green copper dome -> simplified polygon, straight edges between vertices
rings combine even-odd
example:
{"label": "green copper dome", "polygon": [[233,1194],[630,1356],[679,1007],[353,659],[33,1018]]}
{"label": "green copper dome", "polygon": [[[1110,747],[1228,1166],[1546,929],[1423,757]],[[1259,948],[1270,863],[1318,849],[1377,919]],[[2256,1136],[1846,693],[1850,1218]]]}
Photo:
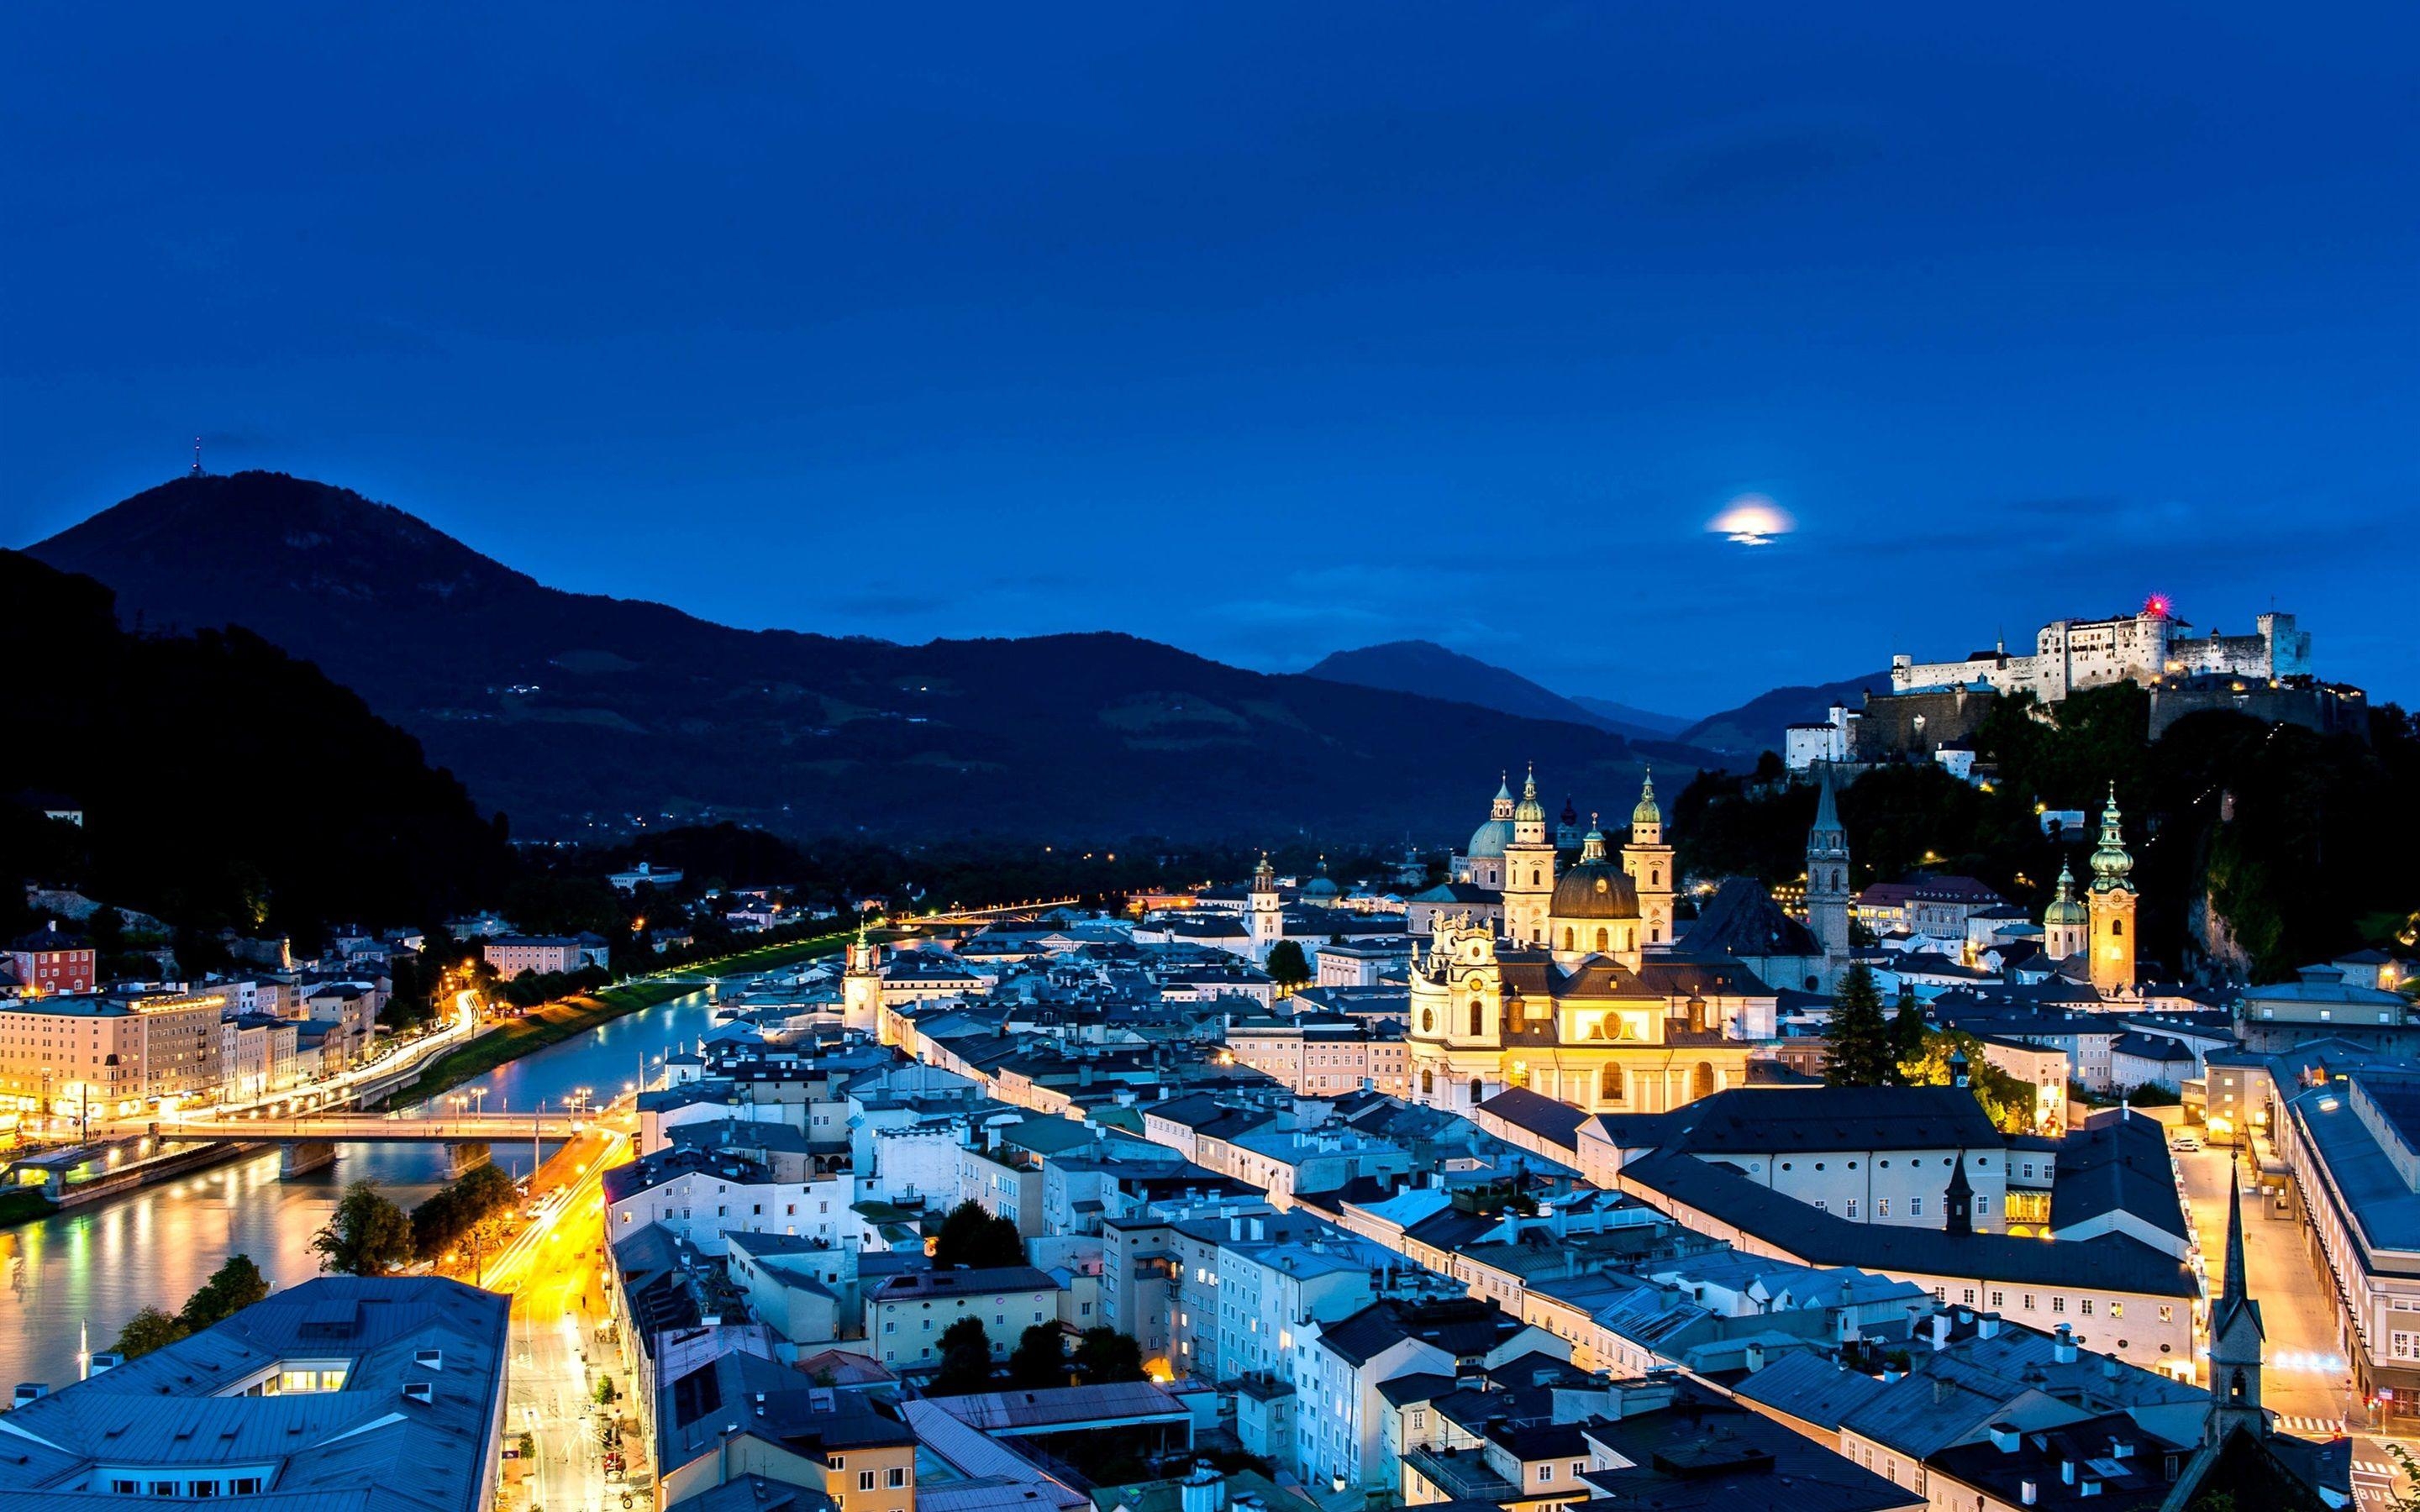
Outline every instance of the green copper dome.
{"label": "green copper dome", "polygon": [[2100,843],[2089,858],[2093,877],[2090,889],[2096,892],[2134,891],[2134,886],[2129,878],[2134,861],[2125,847],[2119,811],[2116,801],[2113,780],[2106,805],[2102,812]]}
{"label": "green copper dome", "polygon": [[1632,814],[1632,823],[1634,831],[1642,826],[1661,826],[1661,812],[1652,789],[1652,768],[1644,776],[1641,796]]}
{"label": "green copper dome", "polygon": [[2073,880],[2071,870],[2063,862],[2054,900],[2046,906],[2042,923],[2046,929],[2060,926],[2084,926],[2088,924],[2089,915],[2086,905],[2073,896]]}
{"label": "green copper dome", "polygon": [[1525,782],[1522,797],[1514,811],[1515,822],[1544,824],[1545,814],[1538,795],[1533,770]]}

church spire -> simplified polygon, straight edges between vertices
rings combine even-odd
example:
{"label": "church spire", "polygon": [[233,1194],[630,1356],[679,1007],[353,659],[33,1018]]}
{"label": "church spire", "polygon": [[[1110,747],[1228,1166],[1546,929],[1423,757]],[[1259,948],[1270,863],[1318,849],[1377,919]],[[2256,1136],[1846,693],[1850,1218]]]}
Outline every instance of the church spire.
{"label": "church spire", "polygon": [[2229,1208],[2222,1292],[2212,1303],[2209,1329],[2211,1410],[2205,1431],[2206,1443],[2222,1445],[2240,1428],[2257,1438],[2268,1436],[2269,1423],[2261,1405],[2261,1376],[2265,1334],[2258,1304],[2247,1294],[2240,1175],[2232,1160],[2228,1165]]}
{"label": "church spire", "polygon": [[2223,1286],[2218,1309],[2224,1311],[2232,1307],[2250,1304],[2247,1287],[2240,1182],[2230,1163],[2230,1197]]}
{"label": "church spire", "polygon": [[1815,831],[1837,831],[1842,828],[1838,814],[1830,763],[1822,763],[1820,768],[1818,809],[1811,827]]}

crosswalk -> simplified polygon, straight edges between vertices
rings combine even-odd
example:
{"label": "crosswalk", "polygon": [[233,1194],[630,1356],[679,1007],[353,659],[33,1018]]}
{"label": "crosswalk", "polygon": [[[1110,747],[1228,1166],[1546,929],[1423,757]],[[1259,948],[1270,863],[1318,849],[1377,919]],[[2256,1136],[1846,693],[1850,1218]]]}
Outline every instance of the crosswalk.
{"label": "crosswalk", "polygon": [[2325,1418],[2285,1415],[2281,1414],[2275,1420],[2284,1431],[2305,1437],[2334,1438],[2344,1435],[2345,1427],[2342,1418]]}
{"label": "crosswalk", "polygon": [[2367,1475],[2390,1481],[2396,1478],[2399,1469],[2390,1461],[2377,1461],[2356,1458],[2351,1463],[2354,1473]]}

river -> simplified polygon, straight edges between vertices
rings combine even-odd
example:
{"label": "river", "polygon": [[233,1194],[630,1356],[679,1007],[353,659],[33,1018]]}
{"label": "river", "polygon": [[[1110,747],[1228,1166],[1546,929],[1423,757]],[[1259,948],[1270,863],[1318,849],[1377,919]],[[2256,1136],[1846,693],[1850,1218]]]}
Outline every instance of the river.
{"label": "river", "polygon": [[[146,1304],[175,1310],[230,1253],[249,1254],[274,1288],[296,1284],[318,1273],[309,1239],[326,1222],[347,1183],[370,1180],[408,1211],[445,1182],[448,1154],[442,1145],[341,1145],[334,1166],[293,1180],[281,1180],[274,1149],[115,1199],[0,1230],[0,1391],[18,1381],[43,1381],[55,1388],[76,1380],[80,1324],[96,1350],[107,1350],[125,1320]],[[701,991],[615,1020],[521,1058],[456,1089],[457,1095],[486,1089],[486,1112],[557,1107],[579,1088],[608,1100],[636,1079],[642,1057],[659,1069],[660,1057],[711,1029],[710,995]],[[533,1152],[525,1140],[493,1146],[495,1162],[519,1177],[530,1169]]]}

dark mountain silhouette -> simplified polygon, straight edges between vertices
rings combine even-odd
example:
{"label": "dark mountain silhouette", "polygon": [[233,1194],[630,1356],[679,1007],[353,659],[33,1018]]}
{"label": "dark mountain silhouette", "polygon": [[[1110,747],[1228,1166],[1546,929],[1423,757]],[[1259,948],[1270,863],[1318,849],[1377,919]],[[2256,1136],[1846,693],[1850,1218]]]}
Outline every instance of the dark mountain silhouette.
{"label": "dark mountain silhouette", "polygon": [[973,833],[1040,838],[1136,835],[1266,841],[1284,835],[1446,838],[1477,822],[1502,769],[1532,761],[1552,788],[1612,806],[1635,787],[1639,756],[1622,737],[1586,726],[1318,679],[1252,673],[1123,634],[898,643],[720,626],[662,605],[556,591],[481,555],[407,514],[326,484],[251,472],[183,478],[136,496],[31,548],[40,559],[116,588],[121,617],[151,627],[243,625],[354,688],[526,833],[563,835],[662,816],[734,818],[796,836],[850,832],[911,840]]}
{"label": "dark mountain silhouette", "polygon": [[1651,738],[1675,739],[1696,720],[1691,718],[1657,713],[1610,700],[1575,694],[1571,702],[1609,721],[1619,730],[1635,730]]}
{"label": "dark mountain silhouette", "polygon": [[1560,720],[1605,730],[1636,742],[1667,742],[1689,721],[1647,716],[1644,723],[1615,713],[1621,705],[1565,697],[1514,672],[1424,640],[1394,641],[1333,653],[1305,671],[1303,675],[1358,686],[1448,699],[1529,718]]}
{"label": "dark mountain silhouette", "polygon": [[1778,687],[1756,697],[1741,706],[1707,717],[1681,733],[1679,739],[1737,759],[1782,749],[1786,727],[1791,723],[1821,721],[1833,702],[1843,702],[1853,709],[1862,707],[1866,689],[1885,693],[1891,686],[1888,668],[1871,673],[1817,686]]}
{"label": "dark mountain silhouette", "polygon": [[[64,884],[193,926],[262,927],[313,936],[321,925],[353,918],[380,922],[431,920],[512,864],[503,831],[481,818],[458,780],[426,764],[420,746],[314,669],[241,629],[136,637],[118,628],[108,588],[0,549],[0,659],[21,678],[23,721],[15,738],[0,743],[0,880]],[[42,819],[6,797],[25,791],[62,795],[84,809],[82,827]]]}

